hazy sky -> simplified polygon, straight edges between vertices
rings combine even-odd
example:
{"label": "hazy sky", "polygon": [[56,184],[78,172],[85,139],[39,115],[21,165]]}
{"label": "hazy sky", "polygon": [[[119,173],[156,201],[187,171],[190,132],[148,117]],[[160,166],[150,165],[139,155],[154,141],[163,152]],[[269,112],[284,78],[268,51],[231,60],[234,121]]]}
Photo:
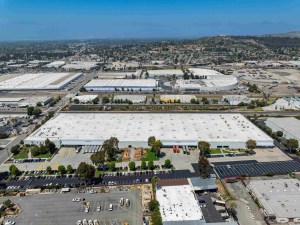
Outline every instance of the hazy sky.
{"label": "hazy sky", "polygon": [[106,38],[194,38],[205,36],[225,34],[240,35],[255,35],[300,30],[300,0],[105,0],[0,0],[0,40],[17,40],[38,39],[42,40],[61,39]]}

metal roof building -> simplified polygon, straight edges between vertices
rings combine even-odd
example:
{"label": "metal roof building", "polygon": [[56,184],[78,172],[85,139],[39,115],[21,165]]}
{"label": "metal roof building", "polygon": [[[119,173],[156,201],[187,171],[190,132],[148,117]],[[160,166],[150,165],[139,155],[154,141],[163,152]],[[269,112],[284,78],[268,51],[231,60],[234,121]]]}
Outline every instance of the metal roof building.
{"label": "metal roof building", "polygon": [[282,131],[283,133],[283,138],[284,136],[287,140],[288,139],[292,138],[298,140],[299,144],[300,142],[300,120],[297,119],[293,117],[288,117],[284,118],[268,118],[265,123],[266,125],[267,126],[272,129],[273,132]]}
{"label": "metal roof building", "polygon": [[257,199],[262,208],[264,215],[270,219],[275,219],[279,223],[295,222],[298,223],[300,222],[300,181],[296,179],[280,179],[276,180],[263,180],[251,181],[247,188],[253,197]]}

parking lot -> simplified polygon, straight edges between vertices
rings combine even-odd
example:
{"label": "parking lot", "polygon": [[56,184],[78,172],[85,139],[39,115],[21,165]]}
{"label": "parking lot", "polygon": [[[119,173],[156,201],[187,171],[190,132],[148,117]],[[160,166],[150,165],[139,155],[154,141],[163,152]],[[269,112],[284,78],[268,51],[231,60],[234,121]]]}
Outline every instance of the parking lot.
{"label": "parking lot", "polygon": [[[124,222],[128,222],[129,224],[138,225],[142,224],[142,212],[140,198],[140,191],[136,190],[137,191],[111,191],[110,193],[92,194],[71,193],[63,194],[55,194],[35,195],[23,197],[10,197],[10,199],[20,207],[22,212],[17,218],[11,218],[8,220],[14,220],[17,224],[28,225],[66,225],[77,224],[77,221],[85,219],[89,220],[93,220],[97,219],[101,224],[106,225],[114,224],[119,225],[123,224]],[[85,202],[89,202],[90,208],[88,213],[85,212],[85,206],[82,201],[73,203],[72,198],[85,198]],[[129,207],[119,205],[120,198],[129,199],[131,203]],[[108,210],[110,204],[113,204],[113,211]],[[97,206],[101,206],[101,211],[97,213]],[[1,203],[8,198],[0,198]]]}
{"label": "parking lot", "polygon": [[300,170],[300,163],[295,161],[290,160],[292,161],[270,162],[258,162],[254,161],[244,162],[230,162],[224,163],[214,163],[214,169],[216,173],[221,177],[219,178],[231,177],[244,176],[242,175],[253,176],[262,176],[268,174],[286,174],[290,172],[299,172]]}

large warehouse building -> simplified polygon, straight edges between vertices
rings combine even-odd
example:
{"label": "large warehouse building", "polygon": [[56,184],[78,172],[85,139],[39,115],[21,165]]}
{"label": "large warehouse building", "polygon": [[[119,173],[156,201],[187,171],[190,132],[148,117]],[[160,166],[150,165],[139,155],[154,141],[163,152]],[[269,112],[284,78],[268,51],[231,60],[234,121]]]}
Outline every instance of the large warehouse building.
{"label": "large warehouse building", "polygon": [[228,75],[215,75],[211,76],[207,76],[206,78],[200,79],[181,80],[177,80],[174,86],[174,89],[177,90],[191,92],[211,92],[224,91],[228,91],[233,89],[238,85],[238,81],[236,77]]}
{"label": "large warehouse building", "polygon": [[84,86],[86,90],[91,91],[113,91],[117,90],[122,91],[131,91],[131,89],[134,91],[153,91],[153,89],[157,89],[158,87],[158,82],[154,79],[102,79],[96,79],[91,81]]}
{"label": "large warehouse building", "polygon": [[274,220],[278,223],[284,223],[293,222],[298,224],[300,221],[300,184],[299,180],[295,179],[279,179],[277,180],[267,180],[251,181],[247,188],[251,194],[259,203],[265,216],[270,219]]}
{"label": "large warehouse building", "polygon": [[148,147],[147,141],[150,136],[154,136],[162,141],[164,146],[170,146],[177,145],[182,146],[186,145],[191,146],[197,146],[198,141],[202,140],[210,142],[212,148],[219,148],[223,147],[234,148],[245,148],[245,142],[249,139],[256,140],[258,146],[270,147],[273,146],[273,140],[249,121],[243,116],[239,114],[205,114],[183,113],[91,113],[60,113],[45,124],[25,139],[25,144],[38,144],[43,143],[47,137],[58,145],[56,146],[81,145],[101,145],[103,142],[111,137],[117,137],[119,140],[119,146],[124,147],[130,145],[138,147]]}
{"label": "large warehouse building", "polygon": [[289,117],[285,118],[268,118],[265,123],[266,125],[267,126],[272,129],[273,132],[282,131],[283,133],[283,137],[287,139],[296,139],[300,144],[300,120],[297,119],[293,117]]}
{"label": "large warehouse building", "polygon": [[65,88],[69,84],[83,75],[82,73],[75,73],[77,74],[71,73],[38,73],[34,74],[12,75],[5,75],[1,77],[0,86],[0,91],[12,91],[43,90],[57,90]]}
{"label": "large warehouse building", "polygon": [[146,74],[148,74],[148,77],[151,78],[168,77],[174,77],[172,76],[178,77],[182,77],[184,74],[182,70],[178,69],[175,69],[171,70],[148,70]]}

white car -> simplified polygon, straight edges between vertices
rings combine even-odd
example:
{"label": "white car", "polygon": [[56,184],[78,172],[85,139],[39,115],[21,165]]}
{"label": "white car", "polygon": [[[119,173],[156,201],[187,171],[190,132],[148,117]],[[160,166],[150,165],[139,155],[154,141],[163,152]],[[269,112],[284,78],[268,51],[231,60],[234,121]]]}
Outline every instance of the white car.
{"label": "white car", "polygon": [[88,205],[85,209],[85,213],[88,213],[89,211],[89,207]]}
{"label": "white car", "polygon": [[99,224],[98,220],[94,220],[94,225],[99,225]]}
{"label": "white car", "polygon": [[101,210],[101,206],[97,206],[97,212],[100,212]]}
{"label": "white car", "polygon": [[77,225],[82,225],[82,221],[80,220],[78,220]]}

